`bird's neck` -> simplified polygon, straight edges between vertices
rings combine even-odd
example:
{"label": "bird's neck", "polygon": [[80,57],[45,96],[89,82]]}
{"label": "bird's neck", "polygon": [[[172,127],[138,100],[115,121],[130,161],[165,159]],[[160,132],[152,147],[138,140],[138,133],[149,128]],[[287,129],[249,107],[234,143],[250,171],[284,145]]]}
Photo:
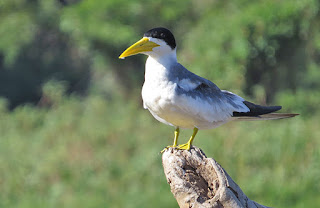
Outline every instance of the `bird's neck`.
{"label": "bird's neck", "polygon": [[176,48],[168,53],[160,54],[153,54],[149,56],[147,62],[155,62],[155,64],[157,64],[161,65],[165,68],[170,68],[172,65],[177,63]]}
{"label": "bird's neck", "polygon": [[158,86],[160,81],[161,82],[165,82],[168,78],[174,65],[177,64],[177,60],[175,52],[170,54],[167,54],[163,56],[149,56],[146,62],[145,71],[145,85],[154,85]]}

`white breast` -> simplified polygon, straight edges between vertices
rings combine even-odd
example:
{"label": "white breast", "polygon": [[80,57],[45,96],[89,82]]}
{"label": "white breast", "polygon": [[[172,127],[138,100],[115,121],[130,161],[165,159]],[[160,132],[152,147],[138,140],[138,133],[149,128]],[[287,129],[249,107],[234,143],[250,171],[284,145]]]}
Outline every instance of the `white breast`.
{"label": "white breast", "polygon": [[169,81],[167,77],[168,73],[165,67],[153,59],[149,57],[146,63],[145,80],[142,90],[142,96],[145,108],[149,109],[152,113],[159,114],[167,109],[171,102],[173,98],[176,85],[175,83]]}

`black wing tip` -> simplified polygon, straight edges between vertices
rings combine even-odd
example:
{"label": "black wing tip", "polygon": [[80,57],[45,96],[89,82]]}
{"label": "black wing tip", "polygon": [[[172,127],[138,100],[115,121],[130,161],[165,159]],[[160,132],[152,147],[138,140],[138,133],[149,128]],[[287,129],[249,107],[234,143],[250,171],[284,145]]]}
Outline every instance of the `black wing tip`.
{"label": "black wing tip", "polygon": [[248,101],[243,101],[243,103],[251,110],[248,112],[233,112],[233,117],[237,117],[248,116],[255,117],[266,114],[272,113],[281,109],[282,109],[282,106],[265,106],[257,105]]}
{"label": "black wing tip", "polygon": [[271,106],[274,107],[276,110],[275,111],[281,110],[282,108],[282,106]]}

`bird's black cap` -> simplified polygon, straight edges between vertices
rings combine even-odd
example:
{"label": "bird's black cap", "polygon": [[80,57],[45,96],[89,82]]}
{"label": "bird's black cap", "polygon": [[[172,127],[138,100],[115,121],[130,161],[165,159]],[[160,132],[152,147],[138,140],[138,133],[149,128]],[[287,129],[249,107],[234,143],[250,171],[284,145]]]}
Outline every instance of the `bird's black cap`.
{"label": "bird's black cap", "polygon": [[164,40],[173,50],[176,46],[176,42],[174,37],[170,30],[167,29],[162,27],[156,27],[158,28],[154,28],[144,33],[144,37],[149,37],[161,39]]}

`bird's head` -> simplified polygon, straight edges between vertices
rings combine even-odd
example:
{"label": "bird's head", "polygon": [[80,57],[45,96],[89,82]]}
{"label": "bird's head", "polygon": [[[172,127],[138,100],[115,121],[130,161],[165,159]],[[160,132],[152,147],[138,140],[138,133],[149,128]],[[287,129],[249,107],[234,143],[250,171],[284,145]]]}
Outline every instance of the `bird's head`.
{"label": "bird's head", "polygon": [[161,57],[165,55],[174,53],[175,55],[176,48],[176,44],[175,39],[172,33],[168,29],[160,27],[156,28],[154,28],[150,30],[145,33],[142,39],[132,45],[123,52],[119,57],[120,59],[141,53],[152,57]]}

